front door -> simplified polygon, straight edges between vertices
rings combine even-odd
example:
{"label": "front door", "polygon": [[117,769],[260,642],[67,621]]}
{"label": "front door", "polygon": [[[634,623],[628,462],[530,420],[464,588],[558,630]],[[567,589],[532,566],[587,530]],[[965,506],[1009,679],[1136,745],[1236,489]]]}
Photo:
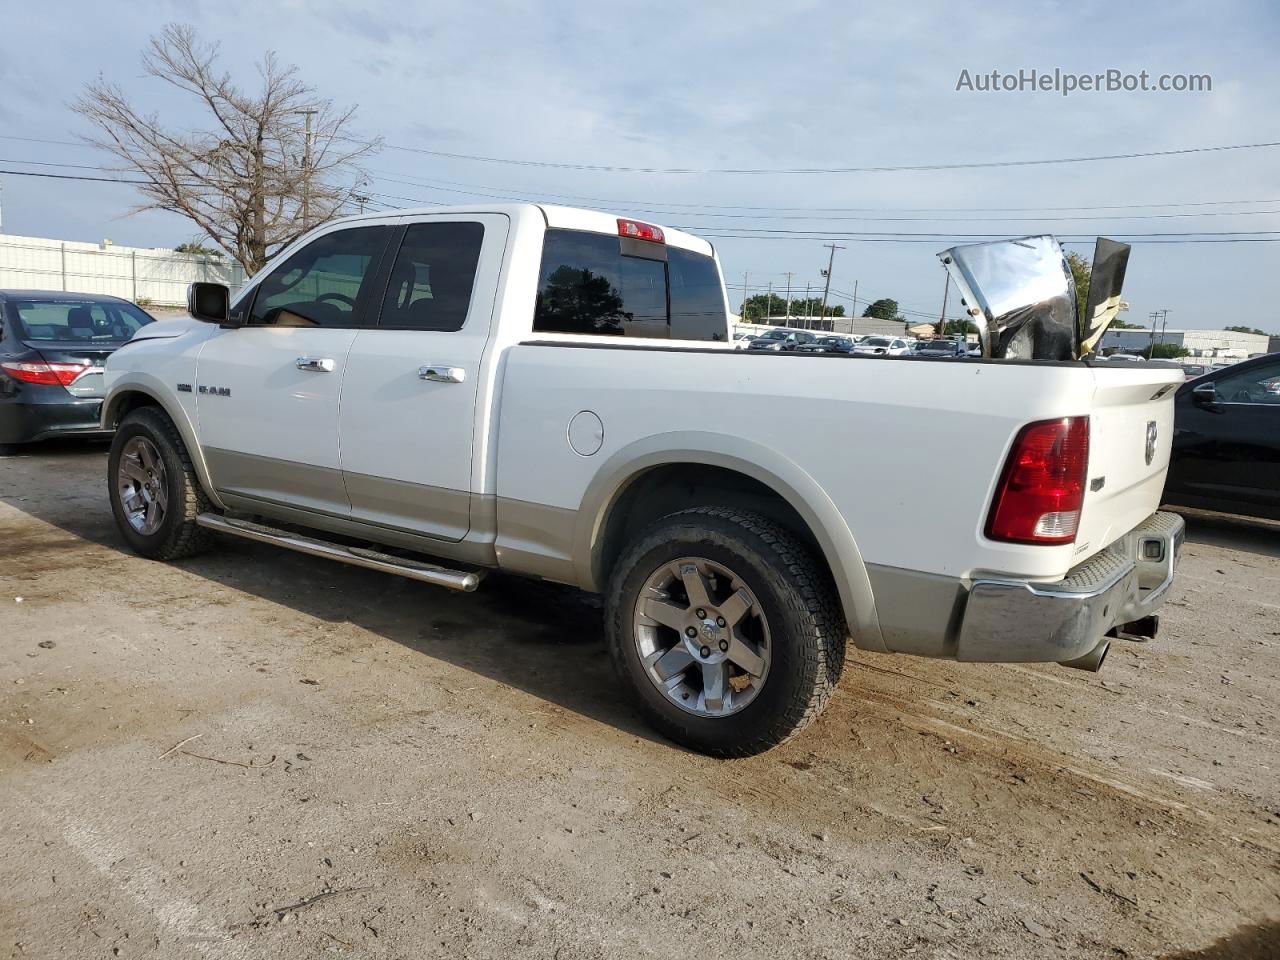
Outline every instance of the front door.
{"label": "front door", "polygon": [[374,276],[380,255],[393,230],[389,224],[332,230],[308,242],[275,268],[236,305],[244,316],[244,326],[218,330],[204,345],[198,358],[195,385],[199,437],[214,486],[220,493],[248,501],[238,506],[285,505],[347,517],[351,508],[342,482],[338,440],[339,398],[348,355],[359,330],[369,320]]}
{"label": "front door", "polygon": [[407,223],[395,254],[376,322],[357,333],[348,358],[339,421],[343,475],[355,519],[450,541],[462,540],[469,529],[476,425],[485,418],[476,401],[493,395],[481,385],[481,365],[490,332],[501,264],[509,230],[509,218],[496,213],[415,217]]}

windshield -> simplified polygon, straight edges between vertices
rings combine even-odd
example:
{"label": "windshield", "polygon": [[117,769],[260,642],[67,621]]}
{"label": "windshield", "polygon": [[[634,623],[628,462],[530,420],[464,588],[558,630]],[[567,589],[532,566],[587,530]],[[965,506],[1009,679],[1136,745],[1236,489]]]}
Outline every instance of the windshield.
{"label": "windshield", "polygon": [[922,351],[945,352],[956,352],[957,348],[955,343],[951,341],[935,341],[921,344],[919,348]]}
{"label": "windshield", "polygon": [[865,345],[879,347],[887,347],[891,344],[888,339],[881,337],[870,337],[861,342]]}
{"label": "windshield", "polygon": [[151,316],[132,304],[121,301],[30,300],[10,301],[11,312],[21,339],[29,341],[51,342],[66,341],[82,342],[127,340],[142,327],[155,321]]}
{"label": "windshield", "polygon": [[786,331],[774,330],[763,335],[760,339],[786,339],[789,335]]}

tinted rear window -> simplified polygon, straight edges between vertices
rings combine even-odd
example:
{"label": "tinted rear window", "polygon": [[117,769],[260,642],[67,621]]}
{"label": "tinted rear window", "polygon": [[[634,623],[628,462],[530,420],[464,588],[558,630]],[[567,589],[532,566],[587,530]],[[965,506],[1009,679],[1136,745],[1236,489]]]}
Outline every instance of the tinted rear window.
{"label": "tinted rear window", "polygon": [[618,236],[563,230],[546,231],[534,320],[534,331],[692,340],[725,339],[728,319],[718,273],[713,259],[674,247],[665,247],[666,261],[624,255]]}
{"label": "tinted rear window", "polygon": [[719,274],[715,262],[711,257],[674,247],[668,247],[668,267],[671,311],[670,336],[675,339],[690,340],[723,340],[727,327],[727,311]]}
{"label": "tinted rear window", "polygon": [[95,341],[126,341],[139,329],[155,319],[133,304],[121,302],[79,302],[27,300],[11,301],[10,305],[21,339],[45,342],[68,341],[86,342]]}

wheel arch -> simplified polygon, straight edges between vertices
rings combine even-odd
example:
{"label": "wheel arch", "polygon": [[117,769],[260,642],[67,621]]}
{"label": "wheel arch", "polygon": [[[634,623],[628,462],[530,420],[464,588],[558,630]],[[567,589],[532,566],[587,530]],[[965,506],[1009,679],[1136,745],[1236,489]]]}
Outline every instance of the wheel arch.
{"label": "wheel arch", "polygon": [[129,412],[144,406],[155,406],[162,410],[174,424],[183,440],[200,483],[208,499],[220,509],[225,509],[212,484],[194,426],[187,411],[156,383],[147,382],[148,378],[139,378],[136,374],[127,380],[116,380],[103,403],[101,421],[103,428],[114,431]]}
{"label": "wheel arch", "polygon": [[630,532],[656,518],[690,506],[727,504],[755,509],[782,523],[811,545],[834,579],[848,627],[861,648],[884,651],[871,584],[863,558],[843,516],[820,485],[803,468],[769,448],[744,439],[703,432],[678,432],[646,438],[620,449],[600,467],[588,488],[578,512],[573,545],[574,566],[579,585],[599,592],[607,582],[610,569]]}

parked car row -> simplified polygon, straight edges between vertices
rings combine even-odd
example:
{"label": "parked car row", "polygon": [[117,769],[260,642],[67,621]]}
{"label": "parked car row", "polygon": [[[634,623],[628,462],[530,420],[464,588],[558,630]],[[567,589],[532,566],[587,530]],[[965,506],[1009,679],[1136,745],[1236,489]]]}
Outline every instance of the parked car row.
{"label": "parked car row", "polygon": [[772,352],[829,353],[868,355],[946,357],[962,357],[975,355],[975,345],[957,339],[914,340],[909,338],[874,335],[820,335],[809,331],[784,328],[777,328],[760,335],[741,332],[732,335],[735,349]]}

